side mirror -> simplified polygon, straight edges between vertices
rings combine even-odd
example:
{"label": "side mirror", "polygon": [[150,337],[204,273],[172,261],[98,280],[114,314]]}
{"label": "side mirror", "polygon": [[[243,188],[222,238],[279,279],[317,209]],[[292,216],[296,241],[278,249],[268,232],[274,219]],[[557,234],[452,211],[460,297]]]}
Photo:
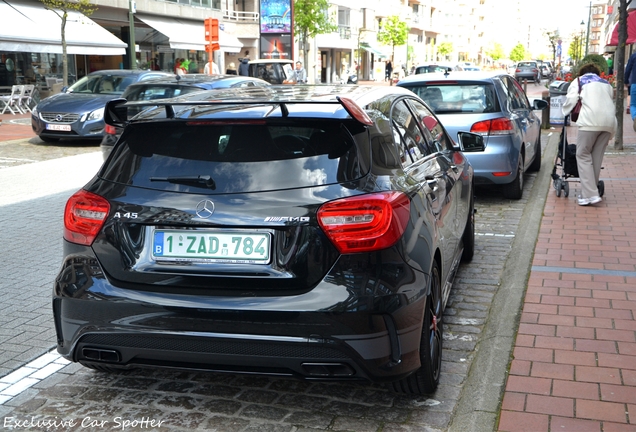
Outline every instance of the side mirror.
{"label": "side mirror", "polygon": [[542,99],[535,99],[533,103],[533,109],[536,110],[541,110],[545,109],[548,105],[547,101],[546,101]]}
{"label": "side mirror", "polygon": [[463,152],[481,152],[485,150],[485,144],[483,136],[481,135],[469,132],[458,132],[458,139],[460,143],[460,147]]}
{"label": "side mirror", "polygon": [[128,101],[123,98],[119,98],[110,101],[106,103],[104,114],[104,122],[109,125],[116,127],[123,128],[127,124],[128,114],[128,109],[124,104]]}
{"label": "side mirror", "polygon": [[61,88],[61,93],[67,93],[68,89],[68,86],[65,86]]}

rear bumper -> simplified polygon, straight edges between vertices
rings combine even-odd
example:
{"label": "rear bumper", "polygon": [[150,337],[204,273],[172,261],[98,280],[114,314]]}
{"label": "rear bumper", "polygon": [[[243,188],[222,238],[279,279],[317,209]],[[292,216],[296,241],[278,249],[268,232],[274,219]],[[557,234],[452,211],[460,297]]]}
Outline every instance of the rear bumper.
{"label": "rear bumper", "polygon": [[[376,382],[397,380],[420,368],[419,352],[421,327],[428,284],[427,276],[404,265],[403,270],[408,273],[399,286],[383,286],[382,292],[371,293],[363,287],[369,284],[368,275],[345,275],[349,282],[345,284],[338,268],[310,291],[301,294],[260,297],[219,296],[149,292],[142,287],[134,289],[116,287],[106,279],[97,261],[89,256],[75,256],[66,260],[55,284],[53,306],[59,353],[69,360],[114,368],[155,367],[293,376],[308,379],[363,379]],[[355,285],[358,278],[362,281],[359,287]]]}
{"label": "rear bumper", "polygon": [[[484,152],[468,153],[465,154],[474,170],[474,182],[478,185],[501,184],[506,184],[511,182],[515,179],[520,147],[514,144],[514,135],[508,135],[510,136],[488,137],[488,143]],[[504,176],[494,176],[494,173],[510,172],[510,175]]]}

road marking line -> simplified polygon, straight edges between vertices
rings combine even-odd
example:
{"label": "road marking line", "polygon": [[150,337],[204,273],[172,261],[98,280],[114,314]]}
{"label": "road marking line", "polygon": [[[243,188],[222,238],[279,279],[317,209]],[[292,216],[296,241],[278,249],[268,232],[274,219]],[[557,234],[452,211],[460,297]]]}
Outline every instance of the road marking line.
{"label": "road marking line", "polygon": [[64,367],[71,362],[63,358],[54,349],[5,376],[0,378],[0,406],[17,396],[21,393]]}

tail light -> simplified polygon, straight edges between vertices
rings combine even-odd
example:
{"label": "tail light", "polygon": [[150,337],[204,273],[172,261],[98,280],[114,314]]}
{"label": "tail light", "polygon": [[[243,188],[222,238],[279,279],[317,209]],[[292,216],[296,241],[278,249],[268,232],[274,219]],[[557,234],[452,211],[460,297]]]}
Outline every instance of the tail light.
{"label": "tail light", "polygon": [[503,135],[512,134],[514,131],[514,126],[511,120],[507,118],[501,117],[502,118],[497,118],[478,122],[473,124],[471,128],[470,132],[479,134],[484,135]]}
{"label": "tail light", "polygon": [[404,233],[409,219],[410,209],[410,199],[401,192],[391,191],[345,198],[325,203],[320,208],[317,213],[319,225],[341,253],[352,253],[373,251],[387,248],[395,244]]}
{"label": "tail light", "polygon": [[114,135],[116,134],[116,128],[113,126],[106,124],[104,130],[104,132],[105,134]]}
{"label": "tail light", "polygon": [[64,238],[70,242],[90,246],[101,229],[108,214],[110,209],[110,205],[107,200],[100,196],[84,190],[80,190],[67,200],[64,216]]}

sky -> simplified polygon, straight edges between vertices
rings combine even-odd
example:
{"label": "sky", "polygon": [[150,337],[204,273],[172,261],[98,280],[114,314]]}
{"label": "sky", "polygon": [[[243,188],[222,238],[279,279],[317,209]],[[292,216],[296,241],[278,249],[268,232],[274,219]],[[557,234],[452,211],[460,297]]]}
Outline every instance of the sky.
{"label": "sky", "polygon": [[540,25],[548,30],[558,29],[560,34],[566,36],[580,31],[581,27],[580,25],[581,21],[585,21],[585,28],[587,28],[590,0],[534,0],[532,8],[534,11],[534,15],[532,19],[546,25]]}

